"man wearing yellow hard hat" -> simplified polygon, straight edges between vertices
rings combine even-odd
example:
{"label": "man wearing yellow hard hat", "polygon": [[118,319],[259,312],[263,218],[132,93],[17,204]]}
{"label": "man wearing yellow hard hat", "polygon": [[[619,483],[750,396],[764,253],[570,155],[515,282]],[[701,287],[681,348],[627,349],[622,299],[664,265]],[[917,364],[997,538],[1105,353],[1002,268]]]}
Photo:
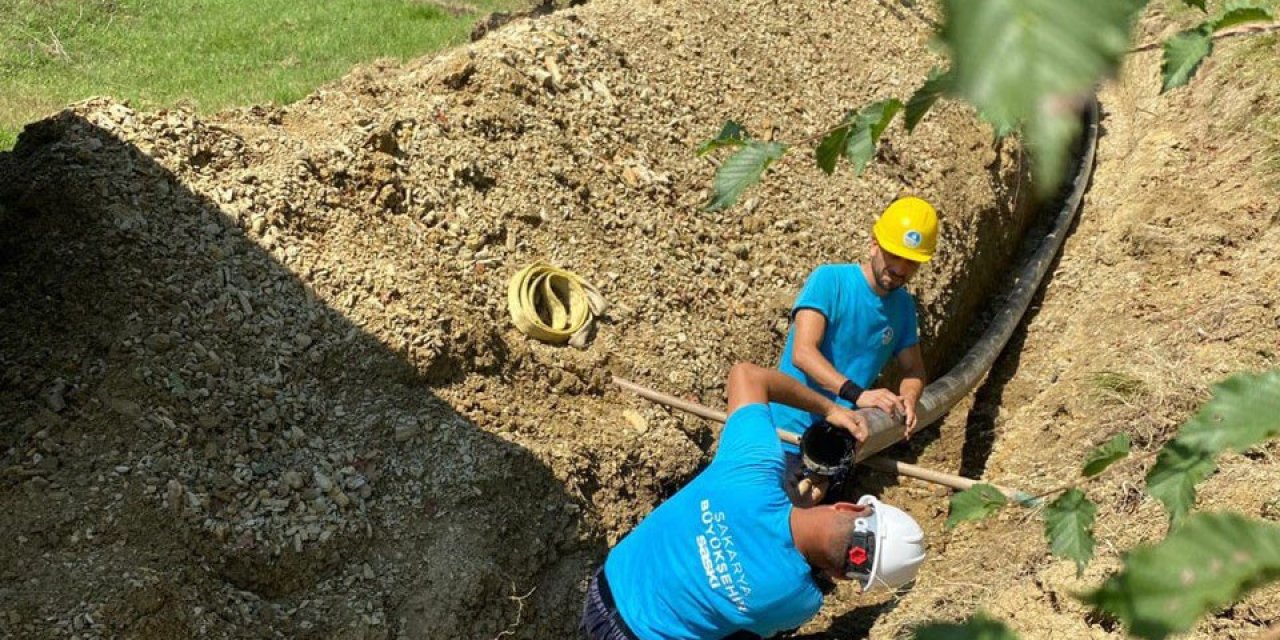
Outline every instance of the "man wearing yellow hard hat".
{"label": "man wearing yellow hard hat", "polygon": [[[876,408],[902,416],[908,437],[917,426],[916,405],[927,379],[919,343],[914,297],[903,288],[923,263],[930,260],[936,248],[938,220],[934,207],[919,197],[899,197],[886,208],[874,224],[869,258],[859,264],[826,264],[813,270],[793,305],[791,325],[778,369],[845,407]],[[799,435],[821,418],[796,409],[775,403],[770,407],[777,427]],[[891,356],[897,360],[903,375],[898,391],[870,388]],[[817,503],[826,491],[826,480],[812,477],[808,495],[792,495],[799,503]],[[786,445],[793,492],[802,472],[797,447]]]}

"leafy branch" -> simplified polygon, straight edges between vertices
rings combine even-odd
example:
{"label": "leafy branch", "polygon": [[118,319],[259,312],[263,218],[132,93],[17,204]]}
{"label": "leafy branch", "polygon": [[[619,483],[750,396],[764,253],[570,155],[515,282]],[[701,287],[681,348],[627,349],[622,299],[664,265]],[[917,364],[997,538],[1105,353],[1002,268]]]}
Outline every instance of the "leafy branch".
{"label": "leafy branch", "polygon": [[[1220,40],[1249,35],[1255,35],[1271,33],[1276,31],[1280,31],[1280,24],[1270,24],[1268,25],[1253,25],[1236,29],[1215,32],[1212,37],[1215,42]],[[1135,47],[1129,50],[1129,53],[1140,53],[1162,48],[1164,43],[1163,41],[1153,41]]]}
{"label": "leafy branch", "polygon": [[874,154],[876,145],[881,135],[896,113],[903,108],[902,102],[896,99],[888,99],[870,104],[859,111],[849,113],[841,124],[835,128],[822,140],[815,153],[817,165],[828,175],[832,174],[840,157],[844,157],[853,165],[856,174],[860,176]]}
{"label": "leafy branch", "polygon": [[[1080,487],[1082,483],[1078,482],[1064,485],[1038,494],[1033,499],[1019,504],[1037,504],[1041,498],[1056,494],[1061,494],[1044,508],[1045,533],[1052,554],[1060,558],[1073,560],[1077,566],[1077,575],[1081,575],[1093,557],[1095,544],[1092,531],[1097,509]],[[949,516],[946,525],[950,529],[963,522],[985,519],[1010,504],[1006,497],[992,485],[978,484],[970,489],[954,494],[951,499]],[[1087,455],[1081,471],[1085,483],[1096,481],[1115,463],[1127,457],[1130,451],[1130,438],[1122,433],[1093,450]]]}
{"label": "leafy branch", "polygon": [[1147,490],[1164,505],[1173,525],[1177,525],[1194,504],[1196,496],[1195,487],[1215,470],[1217,455],[1228,450],[1242,452],[1280,433],[1280,369],[1261,374],[1238,374],[1214,386],[1212,399],[1189,421],[1182,426],[1174,440],[1165,445],[1147,476]]}
{"label": "leafy branch", "polygon": [[[1188,83],[1214,47],[1214,34],[1245,23],[1261,21],[1272,21],[1275,15],[1269,7],[1248,3],[1232,3],[1214,17],[1206,20],[1195,27],[1177,33],[1163,43],[1162,84],[1161,93]],[[1204,11],[1204,2],[1188,2]]]}
{"label": "leafy branch", "polygon": [[[1122,620],[1133,636],[1155,640],[1190,629],[1201,616],[1235,601],[1260,585],[1280,578],[1280,527],[1233,514],[1188,514],[1195,501],[1195,489],[1216,467],[1216,456],[1228,450],[1242,452],[1280,434],[1280,369],[1258,374],[1237,374],[1214,386],[1211,399],[1155,454],[1156,462],[1147,475],[1147,490],[1164,504],[1173,525],[1171,533],[1158,544],[1141,547],[1125,555],[1123,570],[1080,599],[1101,612]],[[1078,486],[1067,485],[1041,495],[1063,491],[1045,510],[1045,532],[1052,555],[1076,561],[1079,576],[1094,555],[1093,527],[1098,509]],[[980,484],[953,496],[947,526],[991,516],[1009,503],[992,485]],[[1128,436],[1120,434],[1088,453],[1081,471],[1086,483],[1095,481],[1130,453]],[[963,635],[992,632],[982,622],[961,628],[960,635],[926,636],[956,638],[1006,638],[1002,635]],[[1135,464],[1143,458],[1129,458]]]}

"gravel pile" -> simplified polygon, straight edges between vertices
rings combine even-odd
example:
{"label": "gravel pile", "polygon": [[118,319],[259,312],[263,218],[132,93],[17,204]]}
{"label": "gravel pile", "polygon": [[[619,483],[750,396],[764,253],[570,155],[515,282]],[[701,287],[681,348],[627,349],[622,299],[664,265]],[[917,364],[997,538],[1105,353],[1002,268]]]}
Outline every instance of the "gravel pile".
{"label": "gravel pile", "polygon": [[[11,534],[0,545],[0,631],[23,637],[491,637],[566,638],[576,618],[582,582],[610,543],[695,472],[715,437],[708,425],[621,397],[608,386],[612,373],[718,405],[724,376],[735,359],[776,359],[791,298],[815,263],[861,259],[871,218],[889,200],[908,191],[934,199],[943,211],[946,245],[917,288],[935,367],[952,358],[1025,223],[1015,208],[1016,153],[955,105],[942,106],[909,138],[895,123],[879,158],[863,178],[821,176],[801,149],[735,210],[702,212],[714,166],[691,150],[733,116],[757,133],[794,141],[822,131],[845,110],[887,95],[906,96],[933,64],[920,18],[867,3],[602,2],[512,23],[469,46],[404,65],[373,64],[289,107],[256,107],[204,118],[182,110],[143,113],[110,99],[89,100],[28,128],[12,154],[0,154],[0,218],[10,230],[0,242],[0,480],[0,521]],[[505,278],[538,257],[572,269],[602,288],[614,307],[583,352],[531,343],[511,328],[505,312]]]}

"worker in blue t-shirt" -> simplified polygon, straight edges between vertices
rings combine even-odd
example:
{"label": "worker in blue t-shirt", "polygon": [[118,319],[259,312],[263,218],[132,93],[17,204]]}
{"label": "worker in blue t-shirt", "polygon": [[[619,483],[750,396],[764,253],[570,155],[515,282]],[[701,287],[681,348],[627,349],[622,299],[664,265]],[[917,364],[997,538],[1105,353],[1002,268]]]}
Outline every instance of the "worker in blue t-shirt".
{"label": "worker in blue t-shirt", "polygon": [[861,440],[867,436],[865,417],[837,405],[777,371],[740,362],[730,371],[727,387],[730,414],[712,462],[701,473],[652,512],[613,548],[588,588],[580,630],[588,640],[713,640],[766,637],[801,626],[818,612],[824,595],[818,581],[855,578],[864,589],[900,587],[913,579],[924,556],[922,531],[910,516],[867,495],[857,502],[804,508],[793,506],[783,488],[784,458],[768,402],[781,402],[821,416]]}
{"label": "worker in blue t-shirt", "polygon": [[[917,197],[903,197],[890,204],[875,223],[869,259],[860,264],[824,264],[813,271],[793,305],[792,322],[778,369],[845,407],[877,408],[902,418],[907,438],[918,426],[916,406],[927,380],[919,343],[914,299],[903,287],[934,252],[937,239],[937,215],[931,204]],[[800,483],[801,467],[796,447],[788,444],[788,485],[797,504],[817,504],[827,489],[824,478],[812,478],[813,483]],[[804,411],[774,404],[771,408],[778,428],[800,435],[820,417]],[[903,375],[898,391],[870,388],[891,356],[897,360]]]}

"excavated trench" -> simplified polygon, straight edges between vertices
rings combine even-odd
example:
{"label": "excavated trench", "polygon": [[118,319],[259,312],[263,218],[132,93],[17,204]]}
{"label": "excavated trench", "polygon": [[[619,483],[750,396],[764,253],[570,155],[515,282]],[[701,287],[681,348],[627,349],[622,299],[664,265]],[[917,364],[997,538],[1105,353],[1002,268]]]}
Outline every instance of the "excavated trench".
{"label": "excavated trench", "polygon": [[[730,115],[787,140],[811,133],[852,105],[918,84],[929,67],[926,23],[864,3],[619,3],[602,1],[501,28],[471,46],[405,65],[368,67],[290,107],[260,107],[203,118],[184,111],[142,112],[108,99],[89,100],[26,129],[13,152],[0,156],[0,415],[0,521],[11,534],[0,545],[0,631],[23,637],[377,637],[570,637],[585,578],[615,540],[699,469],[713,432],[705,423],[624,397],[607,384],[615,373],[716,406],[732,362],[776,360],[791,298],[814,264],[861,259],[874,213],[899,193],[924,194],[940,206],[945,246],[915,287],[930,370],[945,371],[965,353],[996,292],[1006,287],[1021,235],[1032,222],[1016,151],[956,105],[943,105],[909,138],[895,124],[867,175],[823,178],[800,158],[785,163],[736,210],[713,214],[699,209],[713,169],[690,150]],[[578,352],[528,342],[505,319],[504,279],[539,256],[572,268],[600,286],[615,305],[589,348]],[[888,603],[872,603],[832,627],[865,631]]]}

